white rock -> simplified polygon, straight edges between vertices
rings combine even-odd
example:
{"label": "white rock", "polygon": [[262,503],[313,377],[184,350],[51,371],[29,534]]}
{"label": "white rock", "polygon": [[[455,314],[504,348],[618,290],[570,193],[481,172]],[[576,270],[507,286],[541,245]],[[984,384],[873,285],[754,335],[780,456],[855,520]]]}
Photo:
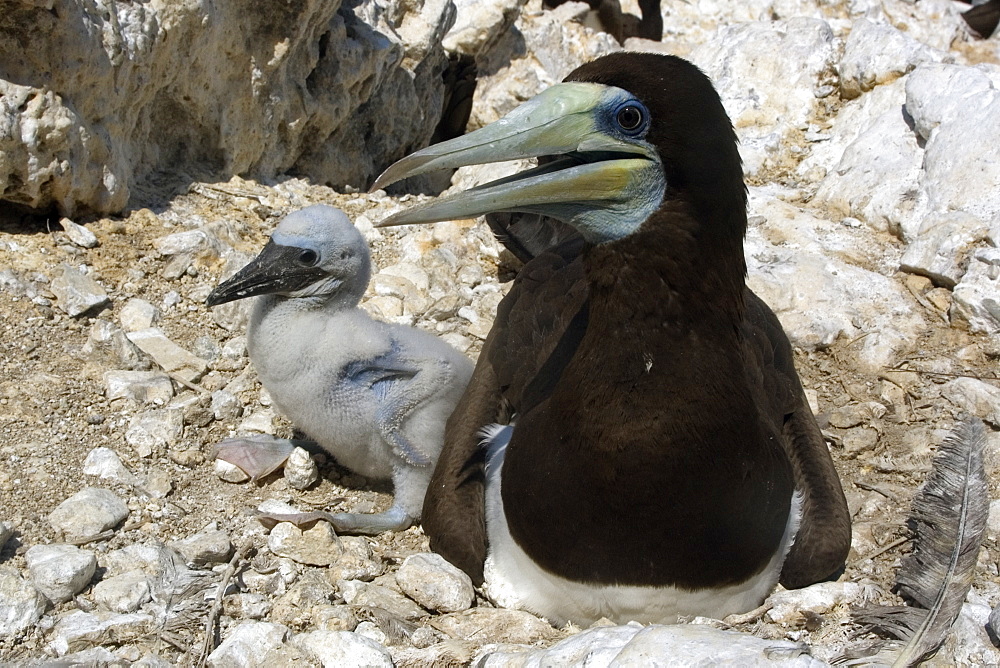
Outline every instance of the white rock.
{"label": "white rock", "polygon": [[83,464],[83,472],[87,475],[94,475],[104,479],[109,479],[129,485],[138,484],[138,480],[122,462],[117,453],[110,448],[100,447],[91,450]]}
{"label": "white rock", "polygon": [[154,241],[154,246],[162,256],[169,258],[168,262],[161,272],[164,278],[174,279],[183,275],[196,259],[204,261],[210,261],[218,259],[226,246],[215,236],[205,229],[196,229],[171,234]]}
{"label": "white rock", "polygon": [[219,563],[227,561],[232,551],[232,544],[228,533],[219,529],[217,523],[212,522],[200,532],[186,538],[168,543],[169,547],[178,551],[189,565],[195,567]]}
{"label": "white rock", "polygon": [[447,614],[435,618],[435,629],[455,638],[475,640],[489,638],[496,642],[523,644],[532,644],[555,638],[558,633],[547,622],[526,611],[509,609],[478,607],[456,613]]}
{"label": "white rock", "polygon": [[302,490],[306,489],[316,482],[319,476],[318,467],[307,451],[300,447],[296,447],[289,456],[284,466],[283,474],[285,479],[292,488]]}
{"label": "white rock", "polygon": [[1000,428],[1000,389],[976,378],[961,377],[953,379],[941,386],[941,395],[960,408]]}
{"label": "white rock", "polygon": [[827,22],[817,19],[801,17],[780,21],[722,25],[713,37],[690,53],[690,59],[710,76],[737,131],[745,173],[752,176],[783,157],[781,138],[808,124],[816,103],[815,90],[820,84],[821,76],[835,67],[834,35]]}
{"label": "white rock", "polygon": [[153,616],[142,613],[123,614],[109,613],[88,613],[80,611],[74,611],[60,619],[51,633],[51,640],[46,648],[59,656],[63,656],[70,652],[80,651],[108,642],[114,638],[140,637],[152,630]]}
{"label": "white rock", "polygon": [[[39,210],[57,206],[65,216],[79,209],[104,213],[122,210],[133,187],[153,173],[190,171],[211,163],[229,173],[250,173],[267,179],[293,170],[321,182],[364,186],[407,147],[426,144],[439,120],[443,104],[446,54],[439,44],[454,16],[453,5],[443,0],[413,4],[394,0],[342,9],[339,4],[310,0],[293,12],[277,15],[269,10],[200,4],[66,5],[58,22],[46,22],[44,5],[29,6],[12,20],[10,30],[25,34],[43,26],[47,37],[9,63],[0,82],[0,124],[10,130],[0,135],[0,182],[8,184],[4,197]],[[319,150],[331,140],[338,151]],[[39,88],[14,82],[45,82]]]}
{"label": "white rock", "polygon": [[782,640],[768,640],[732,631],[725,631],[704,625],[653,625],[644,627],[634,622],[624,626],[595,628],[581,632],[548,648],[521,652],[494,652],[473,662],[484,668],[507,668],[537,666],[585,665],[589,668],[604,668],[608,666],[631,668],[658,665],[668,657],[667,663],[671,666],[686,667],[724,665],[755,666],[789,666],[817,668],[826,664],[809,656],[807,650],[799,644]]}
{"label": "white rock", "polygon": [[123,398],[142,403],[166,404],[173,395],[173,386],[169,376],[161,372],[151,371],[107,371],[104,375],[106,397],[110,400]]}
{"label": "white rock", "polygon": [[353,632],[317,630],[299,634],[293,637],[292,644],[302,649],[319,661],[324,668],[390,668],[394,665],[389,651],[378,642]]}
{"label": "white rock", "polygon": [[221,480],[235,484],[245,482],[251,479],[249,475],[236,465],[221,459],[215,459],[213,466],[215,473]]}
{"label": "white rock", "polygon": [[54,544],[50,545],[37,545],[30,547],[24,555],[32,581],[37,589],[54,603],[60,603],[71,599],[88,585],[96,570],[97,562],[94,553],[72,545]]}
{"label": "white rock", "polygon": [[212,668],[240,668],[251,665],[257,665],[267,652],[281,647],[289,631],[286,626],[266,622],[248,621],[235,626],[223,641],[207,658],[206,664]]}
{"label": "white rock", "polygon": [[126,442],[136,450],[140,457],[149,457],[177,444],[183,434],[183,411],[171,408],[140,412],[130,419],[125,435]]}
{"label": "white rock", "polygon": [[845,603],[856,602],[863,592],[862,587],[854,582],[823,582],[800,589],[781,591],[771,595],[766,602],[773,606],[766,614],[770,621],[792,627],[800,621],[802,611],[806,610],[823,615],[838,605]]}
{"label": "white rock", "polygon": [[931,214],[924,218],[916,240],[908,246],[900,262],[900,270],[926,276],[938,286],[953,289],[963,277],[969,262],[973,245],[987,237],[987,224],[976,217],[962,211],[955,211],[941,214]]}
{"label": "white rock", "polygon": [[474,599],[474,588],[469,576],[436,553],[422,553],[409,556],[404,561],[396,575],[396,580],[402,591],[424,607],[437,612],[455,612],[468,609]]}
{"label": "white rock", "polygon": [[905,78],[891,84],[883,85],[844,106],[829,133],[831,140],[812,145],[811,155],[804,159],[799,168],[799,174],[819,168],[827,171],[812,201],[811,205],[828,207],[835,216],[852,216],[879,230],[887,230],[905,239],[914,239],[926,206],[919,182],[923,160],[923,149],[901,109],[905,101]]}
{"label": "white rock", "polygon": [[144,604],[151,599],[151,592],[148,575],[143,570],[134,570],[106,578],[95,585],[91,593],[93,600],[110,611],[123,614],[135,612]]}
{"label": "white rock", "polygon": [[161,315],[158,309],[151,303],[143,299],[137,298],[132,298],[124,305],[118,315],[119,322],[124,330],[128,332],[133,332],[138,331],[152,327],[159,321]]}
{"label": "white rock", "polygon": [[139,369],[148,366],[148,362],[142,352],[125,336],[125,332],[113,323],[101,318],[95,318],[90,329],[88,340],[84,345],[81,352],[99,365],[107,367],[107,362],[102,357],[109,358],[111,365],[121,368],[130,369]]}
{"label": "white rock", "polygon": [[208,369],[208,364],[204,360],[174,343],[159,328],[151,327],[146,329],[130,332],[126,335],[129,340],[155,360],[157,364],[167,372],[172,373],[189,382],[196,382]]}
{"label": "white rock", "polygon": [[0,550],[2,550],[8,540],[13,534],[13,530],[7,522],[0,521]]}
{"label": "white rock", "polygon": [[235,420],[241,416],[243,412],[243,405],[239,398],[234,395],[226,389],[221,389],[212,393],[211,404],[211,409],[214,415],[217,420],[229,422]]}
{"label": "white rock", "polygon": [[962,210],[988,222],[1000,214],[1000,189],[984,188],[983,184],[1000,182],[1000,162],[991,151],[983,151],[982,147],[1000,145],[1000,116],[994,112],[1000,104],[1000,94],[993,79],[1000,70],[997,66],[981,65],[974,67],[940,64],[918,66],[906,79],[906,110],[912,118],[915,128],[926,141],[921,185],[926,193],[930,211]]}
{"label": "white rock", "polygon": [[975,253],[961,281],[953,290],[953,303],[950,313],[952,319],[965,323],[971,331],[995,335],[1000,332],[1000,265],[1000,249],[986,249]]}
{"label": "white rock", "polygon": [[56,297],[58,307],[73,318],[99,309],[109,305],[111,301],[106,291],[93,277],[67,265],[63,265],[62,273],[52,280],[49,287]]}
{"label": "white rock", "polygon": [[273,554],[291,559],[299,563],[320,566],[328,566],[334,563],[341,552],[336,535],[331,525],[324,521],[317,521],[310,528],[303,530],[289,522],[281,522],[274,526],[268,536],[268,547]]}
{"label": "white rock", "polygon": [[90,538],[116,526],[127,518],[129,514],[128,508],[120,498],[109,490],[92,487],[88,487],[60,503],[50,514],[48,519],[53,528],[71,540]]}
{"label": "white rock", "polygon": [[25,579],[13,568],[9,566],[0,566],[0,638],[16,635],[33,626],[41,617],[46,605],[46,600],[29,581]]}
{"label": "white rock", "polygon": [[94,248],[98,246],[99,242],[93,232],[87,228],[74,222],[68,218],[62,217],[59,222],[70,241],[78,246],[85,248]]}
{"label": "white rock", "polygon": [[347,581],[337,581],[337,586],[346,603],[356,606],[367,606],[381,608],[398,617],[407,620],[415,620],[426,617],[428,613],[410,599],[394,590],[381,585],[353,580]]}
{"label": "white rock", "polygon": [[847,99],[853,99],[877,86],[897,79],[915,68],[919,64],[927,62],[941,62],[946,55],[920,42],[889,24],[877,23],[861,18],[853,23],[850,34],[846,42],[843,56],[838,66],[842,96]]}
{"label": "white rock", "polygon": [[442,44],[449,51],[471,56],[477,56],[494,44],[513,24],[526,0],[507,0],[485,3],[475,0],[455,0],[457,15],[454,25],[444,38]]}
{"label": "white rock", "polygon": [[224,611],[226,615],[233,617],[258,620],[262,619],[270,612],[272,605],[269,598],[257,593],[241,592],[234,595],[228,595],[223,599]]}

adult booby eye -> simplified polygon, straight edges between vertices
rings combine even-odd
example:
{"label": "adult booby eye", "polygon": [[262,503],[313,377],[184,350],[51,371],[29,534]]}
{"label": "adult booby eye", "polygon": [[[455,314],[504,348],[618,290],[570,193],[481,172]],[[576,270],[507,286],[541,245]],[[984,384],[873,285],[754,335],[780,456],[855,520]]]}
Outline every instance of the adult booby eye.
{"label": "adult booby eye", "polygon": [[617,110],[615,116],[615,120],[619,128],[628,134],[637,134],[645,129],[648,113],[644,107],[636,101],[629,101],[620,106]]}
{"label": "adult booby eye", "polygon": [[319,254],[310,249],[304,249],[299,254],[297,258],[298,263],[304,266],[311,267],[316,265],[319,260]]}

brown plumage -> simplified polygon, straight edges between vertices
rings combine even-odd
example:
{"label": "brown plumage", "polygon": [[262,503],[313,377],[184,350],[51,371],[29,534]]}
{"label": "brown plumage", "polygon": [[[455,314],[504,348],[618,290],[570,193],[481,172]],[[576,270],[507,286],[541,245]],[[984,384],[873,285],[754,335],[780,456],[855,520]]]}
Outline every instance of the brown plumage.
{"label": "brown plumage", "polygon": [[643,102],[651,119],[644,141],[655,147],[663,166],[664,194],[660,208],[625,236],[593,244],[576,235],[540,253],[524,266],[501,305],[468,389],[448,422],[445,446],[426,496],[422,523],[433,548],[481,583],[489,549],[484,509],[485,455],[480,444],[483,425],[515,423],[502,463],[502,506],[513,541],[543,572],[596,587],[625,585],[709,592],[743,582],[765,570],[782,548],[795,488],[802,496],[800,529],[782,569],[781,583],[794,588],[827,578],[841,569],[850,544],[850,521],[840,483],[793,366],[791,347],[772,311],[745,286],[746,194],[734,131],[709,80],[689,62],[670,56],[618,53],[580,67],[566,79],[622,88]]}

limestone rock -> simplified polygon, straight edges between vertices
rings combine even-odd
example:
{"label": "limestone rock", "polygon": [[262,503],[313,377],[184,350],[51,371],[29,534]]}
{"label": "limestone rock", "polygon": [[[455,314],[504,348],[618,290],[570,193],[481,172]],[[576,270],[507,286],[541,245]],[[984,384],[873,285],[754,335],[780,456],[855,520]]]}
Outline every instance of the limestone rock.
{"label": "limestone rock", "polygon": [[51,281],[50,288],[57,299],[57,305],[70,316],[75,317],[94,312],[110,304],[110,299],[106,291],[93,277],[67,265],[63,265],[62,273]]}
{"label": "limestone rock", "polygon": [[49,515],[49,522],[56,531],[62,533],[70,540],[90,538],[116,526],[127,518],[129,514],[128,508],[117,495],[106,489],[88,487],[62,502]]}
{"label": "limestone rock", "polygon": [[288,522],[281,522],[273,527],[268,537],[268,548],[276,555],[288,558],[299,563],[321,566],[328,566],[335,562],[341,551],[337,543],[338,539],[331,525],[324,521],[317,521],[310,527],[304,530]]}
{"label": "limestone rock", "polygon": [[337,582],[341,595],[347,603],[356,606],[366,606],[384,609],[394,616],[407,620],[415,620],[427,616],[427,612],[408,598],[394,590],[377,584],[352,580]]}
{"label": "limestone rock", "polygon": [[498,642],[529,644],[558,637],[557,631],[547,622],[532,614],[521,610],[499,609],[481,607],[441,616],[437,620],[436,627],[454,638],[473,639],[488,637]]}
{"label": "limestone rock", "polygon": [[94,586],[91,594],[94,601],[110,611],[125,614],[135,612],[145,603],[151,599],[151,590],[149,582],[149,576],[141,570],[134,570],[106,578]]}
{"label": "limestone rock", "polygon": [[68,601],[88,585],[96,570],[97,562],[94,553],[72,545],[54,544],[50,545],[34,545],[24,554],[34,586],[51,601],[57,603]]}
{"label": "limestone rock", "polygon": [[877,86],[895,80],[912,70],[921,63],[943,61],[944,54],[920,42],[888,24],[876,23],[863,18],[853,24],[845,46],[844,54],[838,66],[842,96],[846,99],[853,99]]}
{"label": "limestone rock", "polygon": [[1,566],[0,571],[0,638],[16,635],[34,625],[41,616],[44,611],[46,603],[45,597],[27,580],[22,577],[15,569],[9,566]]}
{"label": "limestone rock", "polygon": [[9,129],[0,136],[0,178],[6,200],[39,209],[55,206],[66,216],[76,211],[117,212],[124,207],[133,188],[160,174],[218,170],[267,178],[292,171],[326,183],[361,187],[410,147],[426,144],[440,117],[444,95],[443,71],[446,56],[439,43],[454,19],[454,6],[446,0],[417,3],[393,2],[352,6],[308,0],[294,11],[278,12],[252,5],[208,5],[193,3],[88,5],[66,0],[25,6],[0,28],[4,44],[32,43],[32,49],[9,48],[0,87],[0,125]]}
{"label": "limestone rock", "polygon": [[1000,249],[990,248],[976,252],[960,282],[953,291],[954,300],[950,313],[953,319],[965,323],[971,331],[992,334],[1000,333],[1000,265]]}
{"label": "limestone rock", "polygon": [[99,241],[91,230],[67,218],[63,217],[59,222],[70,241],[78,246],[85,248],[95,248],[99,245]]}
{"label": "limestone rock", "polygon": [[109,479],[129,485],[134,485],[138,483],[138,479],[125,466],[115,451],[109,448],[100,447],[92,450],[87,456],[83,465],[83,472],[88,475],[96,475],[103,479]]}
{"label": "limestone rock", "polygon": [[191,382],[197,381],[208,369],[207,363],[199,357],[182,348],[168,338],[159,328],[153,327],[128,333],[127,337],[138,347],[153,358],[159,366],[169,373],[173,373],[184,380]]}
{"label": "limestone rock", "polygon": [[172,408],[140,412],[131,418],[125,434],[125,441],[136,450],[140,457],[149,457],[177,444],[183,434],[183,411]]}
{"label": "limestone rock", "polygon": [[75,611],[60,619],[53,630],[48,648],[59,656],[64,656],[68,653],[84,650],[108,642],[114,638],[121,639],[141,636],[150,631],[153,620],[153,616],[142,613],[122,614],[108,613],[90,613]]}
{"label": "limestone rock", "polygon": [[806,610],[819,614],[826,614],[836,605],[848,603],[860,603],[859,598],[862,594],[862,587],[854,582],[823,582],[800,589],[779,592],[771,595],[766,601],[773,606],[766,614],[769,620],[788,626],[793,626],[800,621],[802,612]]}
{"label": "limestone rock", "polygon": [[179,552],[190,566],[198,567],[227,561],[232,551],[232,543],[228,533],[218,529],[217,523],[213,522],[198,533],[183,539],[169,543],[168,545]]}
{"label": "limestone rock", "polygon": [[447,613],[465,610],[470,607],[474,598],[474,589],[469,576],[436,553],[420,553],[406,558],[396,575],[396,581],[404,592],[427,609]]}
{"label": "limestone rock", "polygon": [[269,651],[281,647],[289,632],[285,626],[266,622],[248,621],[240,624],[234,628],[217,648],[208,656],[206,664],[213,668],[239,668],[250,665],[258,665]]}
{"label": "limestone rock", "polygon": [[389,651],[377,642],[353,632],[317,630],[299,634],[293,637],[292,643],[314,657],[325,668],[335,668],[352,666],[378,668],[390,668],[394,665]]}
{"label": "limestone rock", "polygon": [[306,489],[316,482],[319,476],[318,467],[307,451],[300,447],[296,447],[289,456],[284,466],[283,473],[285,479],[292,488],[302,490]]}
{"label": "limestone rock", "polygon": [[979,379],[962,377],[951,380],[944,384],[941,389],[941,395],[963,410],[986,421],[995,427],[1000,427],[1000,389]]}
{"label": "limestone rock", "polygon": [[900,262],[901,270],[925,276],[931,279],[935,285],[953,289],[963,277],[969,264],[972,247],[976,242],[983,241],[987,235],[987,225],[978,218],[961,211],[932,215],[925,217],[916,240],[908,246]]}
{"label": "limestone rock", "polygon": [[151,303],[145,300],[137,298],[132,298],[125,303],[118,315],[120,324],[125,331],[133,332],[153,327],[159,320],[161,315],[158,309]]}
{"label": "limestone rock", "polygon": [[109,371],[104,373],[105,395],[110,400],[125,398],[140,403],[165,404],[173,395],[173,387],[169,376],[161,372],[153,371]]}

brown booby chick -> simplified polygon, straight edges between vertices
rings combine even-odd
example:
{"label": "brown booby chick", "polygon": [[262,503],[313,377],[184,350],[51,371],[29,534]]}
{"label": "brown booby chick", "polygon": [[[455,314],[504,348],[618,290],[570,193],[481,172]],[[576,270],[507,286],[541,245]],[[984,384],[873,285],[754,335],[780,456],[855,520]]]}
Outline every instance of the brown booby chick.
{"label": "brown booby chick", "polygon": [[745,285],[746,192],[734,130],[708,77],[684,59],[656,54],[616,53],[589,63],[489,127],[418,152],[389,167],[374,187],[433,169],[548,155],[539,167],[394,215],[384,225],[438,221],[495,212],[523,212],[562,220],[579,233],[538,254],[523,267],[501,305],[467,390],[447,425],[445,444],[425,500],[423,525],[433,548],[482,583],[500,602],[525,608],[557,622],[589,623],[603,616],[617,621],[670,622],[689,614],[722,617],[757,607],[778,581],[796,588],[831,577],[842,567],[850,545],[850,520],[841,485],[794,368],[790,344],[773,312]]}
{"label": "brown booby chick", "polygon": [[[280,411],[344,467],[371,478],[394,481],[395,503],[382,513],[338,513],[330,516],[337,531],[371,533],[409,528],[420,516],[425,492],[443,443],[445,424],[473,372],[473,364],[459,352],[430,333],[415,328],[376,320],[358,307],[371,275],[370,253],[363,236],[343,212],[327,205],[314,205],[291,213],[280,222],[267,245],[253,261],[219,286],[207,297],[209,306],[258,295],[247,330],[248,349],[259,378]],[[265,448],[258,438],[226,443],[230,447]],[[276,445],[291,448],[289,442],[279,438]]]}

